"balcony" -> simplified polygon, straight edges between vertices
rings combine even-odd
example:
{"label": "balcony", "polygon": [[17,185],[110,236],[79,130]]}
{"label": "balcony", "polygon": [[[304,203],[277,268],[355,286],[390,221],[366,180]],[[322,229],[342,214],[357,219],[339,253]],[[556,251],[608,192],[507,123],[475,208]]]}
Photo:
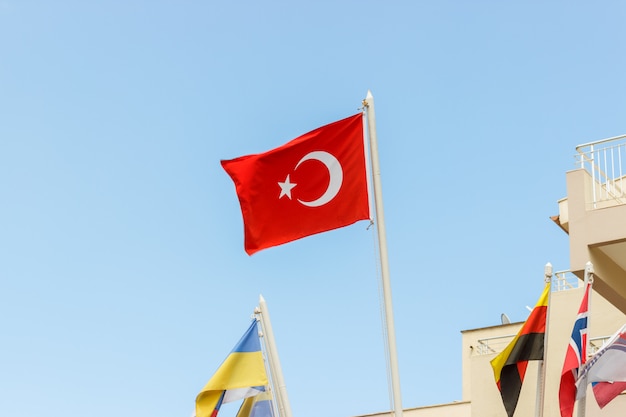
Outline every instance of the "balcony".
{"label": "balcony", "polygon": [[623,135],[577,146],[577,169],[567,172],[566,176],[567,188],[567,197],[559,201],[559,215],[552,218],[569,236],[570,250],[570,271],[583,280],[585,265],[589,260],[593,263],[595,271],[594,289],[622,312],[626,314],[626,185],[624,181],[626,177],[626,135]]}

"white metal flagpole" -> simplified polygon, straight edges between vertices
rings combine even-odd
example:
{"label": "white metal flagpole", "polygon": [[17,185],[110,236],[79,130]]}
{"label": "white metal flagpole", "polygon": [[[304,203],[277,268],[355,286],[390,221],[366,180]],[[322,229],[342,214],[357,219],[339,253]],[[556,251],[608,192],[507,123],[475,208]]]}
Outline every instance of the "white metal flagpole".
{"label": "white metal flagpole", "polygon": [[266,347],[271,373],[271,378],[274,384],[275,396],[280,417],[292,417],[291,407],[288,398],[281,367],[275,342],[268,309],[265,300],[261,294],[259,297],[259,306],[254,313],[260,315],[261,322],[263,329],[263,336],[266,343]]}
{"label": "white metal flagpole", "polygon": [[374,104],[374,100],[370,90],[365,98],[363,104],[367,112],[368,129],[370,142],[370,151],[374,191],[377,230],[379,245],[382,279],[382,284],[384,304],[387,339],[393,398],[393,403],[394,413],[396,417],[402,417],[402,406],[398,365],[395,337],[395,331],[393,315],[391,288],[389,277],[389,270],[382,195],[382,188],[380,176],[380,166],[377,145]]}
{"label": "white metal flagpole", "polygon": [[[538,371],[538,377],[537,390],[535,415],[538,417],[543,417],[544,413],[545,395],[545,384],[547,367],[546,366],[546,361],[548,350],[548,340],[552,292],[550,287],[548,294],[547,310],[546,315],[546,321],[544,333],[544,337],[543,360],[539,362]],[[552,264],[548,262],[544,268],[544,283],[551,286],[553,272]]]}
{"label": "white metal flagpole", "polygon": [[[590,283],[593,285],[594,277],[594,268],[592,263],[588,261],[585,266],[584,275],[584,287],[586,291],[587,284]],[[588,355],[590,345],[589,340],[590,319],[591,303],[591,287],[588,294],[587,305],[587,335],[586,339],[587,343],[586,346],[585,351]],[[586,395],[578,400],[577,405],[577,417],[585,417],[586,413]],[[578,389],[587,389],[587,385],[585,384]],[[580,358],[582,363],[586,362],[587,358]],[[580,373],[580,367],[579,370]]]}

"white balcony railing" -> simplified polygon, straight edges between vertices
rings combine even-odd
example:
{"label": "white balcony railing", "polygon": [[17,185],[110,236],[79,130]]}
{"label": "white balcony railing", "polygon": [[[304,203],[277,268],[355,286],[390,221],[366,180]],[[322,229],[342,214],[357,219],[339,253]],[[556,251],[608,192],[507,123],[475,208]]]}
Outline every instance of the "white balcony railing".
{"label": "white balcony railing", "polygon": [[581,280],[575,275],[568,270],[554,272],[551,282],[551,291],[554,292],[569,290],[579,288],[583,286],[583,281]]}
{"label": "white balcony railing", "polygon": [[[495,337],[479,339],[474,354],[477,355],[487,355],[500,353],[512,341],[515,336],[513,333],[508,335],[498,336]],[[611,336],[602,336],[589,339],[587,356],[588,358],[594,355]]]}
{"label": "white balcony railing", "polygon": [[580,145],[576,147],[577,153],[577,163],[579,167],[584,169],[591,175],[592,181],[592,195],[591,208],[599,208],[617,204],[626,204],[626,192],[624,183],[626,175],[626,135],[622,135]]}
{"label": "white balcony railing", "polygon": [[516,334],[509,334],[505,335],[479,339],[476,346],[475,355],[486,355],[494,353],[499,353],[512,341]]}

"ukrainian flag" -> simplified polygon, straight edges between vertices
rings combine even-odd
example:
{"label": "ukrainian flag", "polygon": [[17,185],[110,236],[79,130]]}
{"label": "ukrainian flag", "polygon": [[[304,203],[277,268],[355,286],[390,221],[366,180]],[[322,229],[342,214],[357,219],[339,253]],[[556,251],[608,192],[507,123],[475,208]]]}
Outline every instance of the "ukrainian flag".
{"label": "ukrainian flag", "polygon": [[257,321],[253,320],[249,328],[234,348],[196,398],[196,417],[215,417],[222,403],[234,401],[257,395],[265,390],[268,380],[258,334]]}
{"label": "ukrainian flag", "polygon": [[265,391],[253,397],[246,398],[239,410],[236,417],[273,417],[274,415],[272,405],[272,397],[270,391]]}

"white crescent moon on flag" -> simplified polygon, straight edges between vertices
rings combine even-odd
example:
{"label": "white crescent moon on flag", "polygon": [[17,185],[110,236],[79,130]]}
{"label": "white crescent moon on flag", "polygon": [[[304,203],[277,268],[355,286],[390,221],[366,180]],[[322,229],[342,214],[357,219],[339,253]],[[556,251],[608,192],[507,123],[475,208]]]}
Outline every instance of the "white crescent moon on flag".
{"label": "white crescent moon on flag", "polygon": [[313,151],[304,156],[298,163],[295,168],[296,170],[301,163],[310,160],[317,160],[324,164],[328,170],[330,177],[329,183],[326,190],[318,199],[311,201],[303,201],[299,199],[297,200],[302,204],[309,207],[319,207],[331,201],[338,193],[343,181],[343,173],[341,165],[337,159],[330,153],[323,151]]}

